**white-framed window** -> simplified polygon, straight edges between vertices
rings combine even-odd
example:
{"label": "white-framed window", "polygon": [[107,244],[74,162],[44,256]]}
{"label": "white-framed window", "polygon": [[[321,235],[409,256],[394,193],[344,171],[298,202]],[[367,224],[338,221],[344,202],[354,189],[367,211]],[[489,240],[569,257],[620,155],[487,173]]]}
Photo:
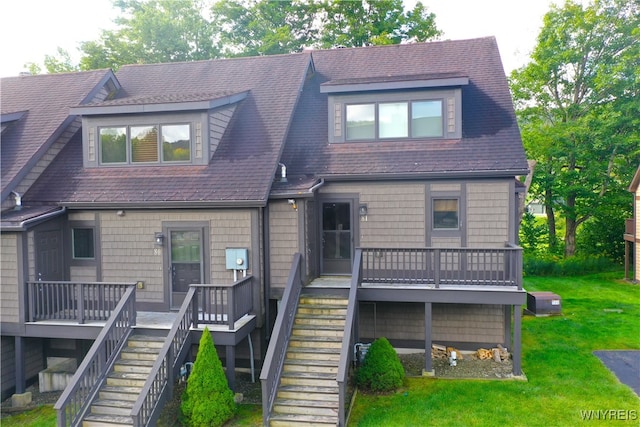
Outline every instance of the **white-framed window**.
{"label": "white-framed window", "polygon": [[102,126],[98,128],[98,139],[101,165],[139,164],[152,163],[175,163],[179,162],[186,163],[191,161],[192,132],[190,123],[176,123],[174,124],[154,124]]}

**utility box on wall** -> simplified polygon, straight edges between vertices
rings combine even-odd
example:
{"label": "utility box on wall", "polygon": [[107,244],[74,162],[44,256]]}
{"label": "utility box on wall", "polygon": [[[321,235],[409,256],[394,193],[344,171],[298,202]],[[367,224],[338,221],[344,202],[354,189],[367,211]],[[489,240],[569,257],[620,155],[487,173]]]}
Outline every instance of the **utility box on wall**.
{"label": "utility box on wall", "polygon": [[226,248],[226,269],[231,270],[248,270],[248,248]]}
{"label": "utility box on wall", "polygon": [[561,298],[556,294],[549,292],[529,292],[527,295],[527,312],[534,315],[557,315],[561,314]]}

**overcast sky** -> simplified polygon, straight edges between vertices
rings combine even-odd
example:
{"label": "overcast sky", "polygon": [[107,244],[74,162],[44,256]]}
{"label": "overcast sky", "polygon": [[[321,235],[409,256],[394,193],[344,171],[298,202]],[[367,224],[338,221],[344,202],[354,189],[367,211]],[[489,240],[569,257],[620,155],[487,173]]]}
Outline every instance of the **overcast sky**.
{"label": "overcast sky", "polygon": [[[42,64],[45,55],[55,55],[58,47],[67,50],[76,63],[79,58],[79,42],[97,40],[102,29],[114,29],[113,20],[118,11],[113,9],[111,0],[2,0],[0,4],[0,77],[14,76],[25,70],[24,64],[31,62]],[[561,4],[561,0],[422,0],[428,9],[436,14],[436,24],[444,33],[443,39],[459,39],[490,36],[496,36],[506,73],[526,63],[542,24],[542,17],[549,9],[550,4]],[[408,5],[414,4],[416,0],[404,0]]]}

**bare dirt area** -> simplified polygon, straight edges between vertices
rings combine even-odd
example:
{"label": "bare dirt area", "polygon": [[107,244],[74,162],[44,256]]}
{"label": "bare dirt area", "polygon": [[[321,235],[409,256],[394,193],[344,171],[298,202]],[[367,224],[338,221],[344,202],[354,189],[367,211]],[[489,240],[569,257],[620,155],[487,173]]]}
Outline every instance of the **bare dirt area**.
{"label": "bare dirt area", "polygon": [[[510,359],[499,362],[492,360],[481,360],[470,354],[465,354],[462,359],[457,360],[457,366],[450,366],[448,359],[433,359],[433,366],[436,378],[481,379],[501,379],[512,378],[512,362]],[[410,353],[399,355],[407,376],[421,376],[425,365],[425,353]]]}

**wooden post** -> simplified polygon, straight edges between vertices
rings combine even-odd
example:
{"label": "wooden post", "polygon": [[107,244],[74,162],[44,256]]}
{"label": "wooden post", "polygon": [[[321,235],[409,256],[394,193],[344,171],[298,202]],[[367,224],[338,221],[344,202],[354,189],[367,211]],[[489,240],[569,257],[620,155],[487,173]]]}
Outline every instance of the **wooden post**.
{"label": "wooden post", "polygon": [[26,388],[25,365],[25,360],[24,337],[16,336],[14,340],[15,344],[15,384],[16,394],[21,394],[25,392]]}
{"label": "wooden post", "polygon": [[425,305],[425,361],[424,374],[430,375],[433,374],[432,359],[431,355],[432,341],[432,302],[426,302]]}
{"label": "wooden post", "polygon": [[235,392],[235,346],[231,345],[226,345],[226,375],[229,386],[231,390]]}
{"label": "wooden post", "polygon": [[521,336],[522,314],[522,305],[514,305],[514,316],[513,339],[513,347],[512,351],[513,363],[513,375],[518,376],[522,375],[521,362]]}

